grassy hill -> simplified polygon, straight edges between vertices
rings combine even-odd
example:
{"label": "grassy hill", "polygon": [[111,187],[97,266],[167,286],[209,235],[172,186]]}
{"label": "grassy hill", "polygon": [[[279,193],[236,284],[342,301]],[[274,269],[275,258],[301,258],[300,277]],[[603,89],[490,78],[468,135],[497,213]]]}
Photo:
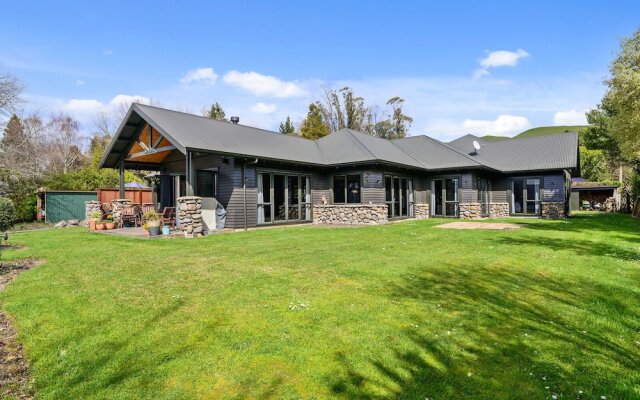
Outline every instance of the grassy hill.
{"label": "grassy hill", "polygon": [[[576,125],[574,126],[550,126],[533,128],[525,131],[513,137],[515,138],[519,138],[537,136],[570,132],[576,132],[588,126],[584,125]],[[481,138],[491,141],[492,140],[498,140],[509,139],[509,137],[503,136],[498,136],[488,135]]]}

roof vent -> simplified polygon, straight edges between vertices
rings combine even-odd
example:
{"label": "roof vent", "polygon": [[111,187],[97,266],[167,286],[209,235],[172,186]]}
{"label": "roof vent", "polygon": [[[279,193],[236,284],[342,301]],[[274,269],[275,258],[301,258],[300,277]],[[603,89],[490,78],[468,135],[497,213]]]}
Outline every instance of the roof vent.
{"label": "roof vent", "polygon": [[230,119],[232,123],[237,124],[238,124],[240,119],[239,118],[238,116],[232,116]]}

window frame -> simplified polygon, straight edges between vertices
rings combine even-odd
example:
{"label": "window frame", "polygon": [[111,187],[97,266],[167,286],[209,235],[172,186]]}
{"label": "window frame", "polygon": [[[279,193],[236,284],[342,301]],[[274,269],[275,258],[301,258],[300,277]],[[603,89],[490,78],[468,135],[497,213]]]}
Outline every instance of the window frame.
{"label": "window frame", "polygon": [[202,196],[200,191],[201,189],[199,183],[198,174],[201,172],[213,172],[213,198],[217,198],[218,194],[218,167],[212,168],[200,168],[195,170],[195,182],[194,195],[200,197],[209,198],[205,196]]}
{"label": "window frame", "polygon": [[[363,173],[343,173],[341,174],[332,175],[331,184],[331,204],[363,204],[362,200],[363,178]],[[349,177],[355,177],[358,176],[358,192],[359,202],[350,202],[348,194],[348,187]],[[343,202],[335,202],[335,184],[336,178],[340,178],[343,177],[344,189],[344,193],[343,193],[345,201]]]}

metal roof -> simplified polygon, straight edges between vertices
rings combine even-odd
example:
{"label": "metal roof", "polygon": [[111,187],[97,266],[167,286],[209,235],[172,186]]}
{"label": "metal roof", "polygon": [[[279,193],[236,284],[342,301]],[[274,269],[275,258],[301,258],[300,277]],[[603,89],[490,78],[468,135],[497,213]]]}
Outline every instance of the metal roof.
{"label": "metal roof", "polygon": [[[344,129],[314,141],[242,125],[219,121],[204,117],[141,104],[133,104],[100,162],[100,167],[115,168],[122,156],[126,154],[142,128],[147,123],[160,133],[183,154],[188,150],[213,152],[247,157],[303,163],[308,165],[329,166],[364,163],[383,163],[425,170],[435,170],[485,168],[501,171],[509,171],[577,168],[577,135],[567,134],[488,142],[471,135],[466,136],[447,144],[425,136],[416,136],[393,140],[382,139],[348,129]],[[473,140],[483,141],[484,146],[477,155],[467,151]],[[133,161],[129,161],[127,166],[133,166]]]}
{"label": "metal roof", "polygon": [[[504,172],[512,172],[536,170],[578,169],[578,133],[573,132],[538,136],[488,141],[473,135],[467,135],[448,143],[452,147],[467,155],[485,166]],[[473,146],[474,139],[482,146],[477,152]]]}

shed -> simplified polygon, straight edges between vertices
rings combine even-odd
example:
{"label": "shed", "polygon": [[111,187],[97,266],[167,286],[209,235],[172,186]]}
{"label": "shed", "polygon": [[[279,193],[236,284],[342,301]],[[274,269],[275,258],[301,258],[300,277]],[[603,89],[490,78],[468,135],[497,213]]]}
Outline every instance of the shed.
{"label": "shed", "polygon": [[617,185],[607,185],[594,182],[576,182],[574,181],[571,188],[571,193],[570,202],[572,211],[579,210],[583,201],[587,201],[591,204],[599,203],[604,204],[607,199],[613,197],[616,203],[616,207],[620,208],[620,200],[619,189]]}
{"label": "shed", "polygon": [[63,220],[76,219],[81,220],[85,219],[85,201],[96,200],[97,196],[95,191],[46,191],[40,193],[41,208],[45,210],[45,217],[47,222],[56,223]]}

